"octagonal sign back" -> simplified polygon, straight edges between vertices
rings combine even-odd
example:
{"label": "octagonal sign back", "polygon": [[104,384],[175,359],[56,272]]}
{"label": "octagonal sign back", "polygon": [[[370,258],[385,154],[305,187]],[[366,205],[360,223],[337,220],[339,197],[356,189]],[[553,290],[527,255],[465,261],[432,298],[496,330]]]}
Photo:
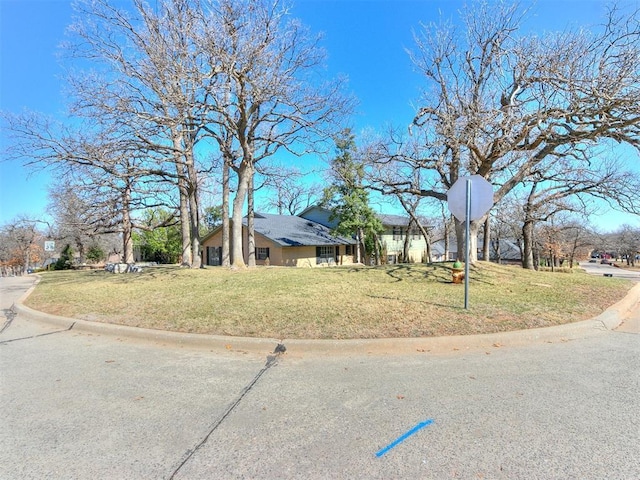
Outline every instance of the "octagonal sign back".
{"label": "octagonal sign back", "polygon": [[481,218],[490,210],[493,205],[493,187],[486,179],[479,175],[461,176],[451,187],[447,193],[448,208],[458,221],[466,221],[466,196],[467,180],[471,180],[471,197],[470,222]]}

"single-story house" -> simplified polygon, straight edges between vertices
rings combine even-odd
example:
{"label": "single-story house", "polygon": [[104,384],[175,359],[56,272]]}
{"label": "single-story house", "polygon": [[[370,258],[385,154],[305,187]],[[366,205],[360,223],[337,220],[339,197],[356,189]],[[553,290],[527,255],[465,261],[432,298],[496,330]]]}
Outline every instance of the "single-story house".
{"label": "single-story house", "polygon": [[[514,239],[501,239],[498,241],[495,239],[491,239],[490,252],[490,261],[497,262],[504,264],[516,264],[521,262],[521,251],[518,245],[518,241]],[[448,258],[444,258],[444,240],[440,240],[432,244],[432,257],[434,261],[452,261],[458,259],[463,260],[463,258],[458,258],[456,239],[452,234],[449,241],[449,247]],[[483,255],[483,237],[479,236],[477,246],[477,254],[479,259],[484,260]]]}
{"label": "single-story house", "polygon": [[[490,260],[504,264],[517,264],[522,262],[522,252],[520,242],[513,238],[504,239],[506,238],[498,239],[492,238],[490,241],[491,244],[490,249]],[[479,246],[479,257],[482,257],[482,244],[483,238],[478,238]]]}
{"label": "single-story house", "polygon": [[[332,234],[330,228],[314,221],[298,216],[254,213],[254,220],[256,265],[312,267],[334,265],[354,264],[355,240]],[[222,252],[222,227],[218,227],[204,237],[201,241],[203,252],[203,265],[220,265]],[[246,216],[243,220],[243,248],[245,264],[248,262],[248,240],[247,221]]]}

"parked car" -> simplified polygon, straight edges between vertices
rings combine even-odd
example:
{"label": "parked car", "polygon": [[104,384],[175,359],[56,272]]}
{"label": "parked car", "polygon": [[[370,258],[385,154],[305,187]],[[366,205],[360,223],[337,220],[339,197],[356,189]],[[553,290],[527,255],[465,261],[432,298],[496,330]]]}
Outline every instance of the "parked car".
{"label": "parked car", "polygon": [[611,265],[612,263],[610,259],[605,258],[601,260],[601,264]]}

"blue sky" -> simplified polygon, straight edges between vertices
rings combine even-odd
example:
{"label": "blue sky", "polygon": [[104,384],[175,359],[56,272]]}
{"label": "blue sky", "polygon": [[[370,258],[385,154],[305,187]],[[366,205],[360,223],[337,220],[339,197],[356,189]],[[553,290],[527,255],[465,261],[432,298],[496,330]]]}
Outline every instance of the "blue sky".
{"label": "blue sky", "polygon": [[[405,126],[410,123],[419,97],[422,79],[413,69],[405,50],[413,47],[412,31],[420,28],[420,22],[436,21],[440,15],[454,19],[465,2],[454,0],[297,0],[292,12],[315,32],[324,32],[323,45],[328,52],[328,67],[331,73],[342,73],[349,77],[350,90],[358,97],[360,103],[352,124],[357,129],[379,129],[388,123]],[[61,71],[56,55],[66,27],[72,21],[71,1],[53,0],[0,0],[0,110],[14,112],[29,109],[55,116],[64,115],[65,101],[62,93],[63,85],[59,79]],[[28,172],[20,164],[0,162],[0,226],[20,214],[42,216],[47,204],[48,173]],[[531,6],[531,12],[524,29],[539,33],[550,30],[561,30],[568,26],[593,25],[601,20],[606,3],[601,0],[540,0]],[[604,230],[616,229],[622,222],[640,226],[640,217],[608,212],[593,219],[594,223]]]}

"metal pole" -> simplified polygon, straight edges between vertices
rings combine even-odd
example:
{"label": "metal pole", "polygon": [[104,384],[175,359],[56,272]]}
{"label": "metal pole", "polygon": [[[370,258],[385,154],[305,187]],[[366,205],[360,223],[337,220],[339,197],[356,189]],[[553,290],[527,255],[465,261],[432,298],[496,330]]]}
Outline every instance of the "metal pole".
{"label": "metal pole", "polygon": [[465,272],[464,279],[465,285],[464,308],[468,310],[469,271],[469,262],[470,254],[469,250],[470,238],[470,226],[471,204],[471,185],[472,183],[470,177],[466,181],[466,205],[465,228]]}

